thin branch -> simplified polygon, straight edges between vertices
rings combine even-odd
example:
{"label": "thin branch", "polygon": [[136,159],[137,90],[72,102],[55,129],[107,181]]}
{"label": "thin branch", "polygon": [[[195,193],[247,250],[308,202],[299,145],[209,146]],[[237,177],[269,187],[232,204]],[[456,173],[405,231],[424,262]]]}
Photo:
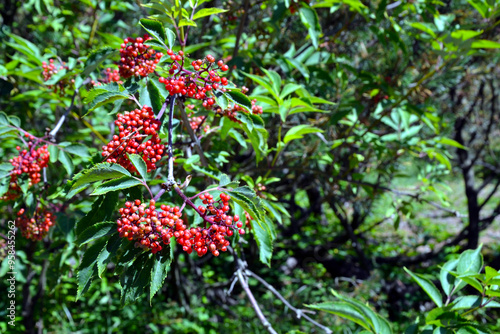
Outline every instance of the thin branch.
{"label": "thin branch", "polygon": [[252,292],[249,287],[246,279],[243,274],[243,269],[240,267],[236,272],[238,279],[250,302],[255,311],[257,316],[266,330],[272,334],[278,334],[273,328],[267,319],[262,312]]}
{"label": "thin branch", "polygon": [[287,306],[287,307],[297,314],[297,319],[300,319],[302,317],[316,326],[320,328],[324,331],[329,334],[334,332],[327,327],[320,324],[308,316],[301,310],[294,307],[271,285],[258,275],[247,269],[245,273],[256,279],[270,291]]}
{"label": "thin branch", "polygon": [[61,117],[56,125],[53,130],[49,133],[51,135],[49,136],[55,137],[55,136],[60,129],[65,120],[70,112],[74,106],[74,102],[79,89],[75,88],[75,91],[72,97],[70,105],[66,110],[62,117]]}
{"label": "thin branch", "polygon": [[175,180],[173,172],[173,150],[172,146],[173,136],[173,115],[176,97],[176,95],[173,95],[170,102],[169,114],[168,127],[168,160],[168,173],[167,184],[169,187],[175,184]]}
{"label": "thin branch", "polygon": [[194,146],[197,152],[200,157],[201,164],[206,167],[208,163],[204,155],[200,142],[198,138],[189,124],[190,124],[184,107],[184,103],[181,101],[179,104],[179,108],[181,112],[181,117],[187,130],[188,134],[189,134],[191,139],[195,144]]}

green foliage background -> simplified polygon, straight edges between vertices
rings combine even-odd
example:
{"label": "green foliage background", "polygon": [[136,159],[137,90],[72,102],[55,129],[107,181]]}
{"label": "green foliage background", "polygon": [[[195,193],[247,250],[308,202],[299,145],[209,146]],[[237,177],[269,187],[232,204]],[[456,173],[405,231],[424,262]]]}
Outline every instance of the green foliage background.
{"label": "green foliage background", "polygon": [[[498,222],[500,212],[499,78],[500,4],[493,0],[447,1],[258,1],[197,2],[200,8],[220,8],[228,11],[200,18],[190,27],[185,51],[195,60],[209,54],[228,60],[232,82],[250,88],[249,97],[263,107],[263,126],[247,120],[240,128],[224,118],[210,116],[209,123],[219,129],[200,139],[210,167],[201,167],[199,155],[176,150],[176,179],[183,181],[188,174],[194,176],[186,192],[190,197],[215,182],[220,172],[254,189],[274,209],[267,209],[276,233],[269,267],[260,261],[269,257],[248,233],[238,245],[240,256],[248,262],[249,268],[277,289],[294,307],[306,309],[306,304],[325,311],[326,303],[355,301],[366,303],[391,325],[393,333],[479,333],[500,331],[496,304],[476,309],[472,303],[459,311],[439,308],[431,302],[436,291],[422,288],[403,269],[404,265],[442,290],[439,275],[442,265],[458,258],[464,249],[483,249],[469,262],[481,265],[473,271],[457,269],[458,275],[475,275],[482,288],[476,291],[473,282],[452,296],[498,297],[495,274],[484,272],[487,265],[494,272],[500,268]],[[63,94],[54,93],[42,79],[42,61],[54,58],[66,61],[79,87],[89,75],[94,81],[101,77],[100,71],[119,59],[113,54],[93,71],[80,72],[92,62],[91,53],[106,46],[117,50],[125,37],[143,35],[139,20],[148,16],[162,21],[167,28],[174,30],[166,14],[155,10],[155,2],[144,6],[141,1],[105,1],[7,0],[0,4],[0,109],[10,117],[17,116],[23,129],[41,135],[53,127],[73,102],[75,106],[56,138],[62,148],[47,170],[50,186],[43,200],[58,206],[57,224],[46,240],[35,244],[17,236],[17,327],[8,327],[6,315],[7,296],[0,297],[0,328],[2,332],[24,332],[21,295],[43,292],[34,309],[37,325],[48,333],[146,332],[151,333],[265,333],[239,284],[228,294],[235,272],[235,262],[230,253],[199,259],[176,250],[165,283],[150,304],[146,294],[130,305],[121,306],[120,265],[109,264],[101,278],[94,279],[87,292],[78,299],[77,270],[83,255],[94,243],[80,247],[74,225],[90,211],[95,198],[84,191],[70,201],[61,195],[70,179],[90,165],[91,158],[113,134],[111,127],[116,111],[136,108],[129,99],[103,105],[84,103],[90,87],[83,83],[72,102],[73,89]],[[264,286],[250,276],[249,285],[268,320],[279,333],[321,332],[310,323],[299,318]],[[336,333],[363,333],[359,322],[345,320],[343,311],[335,311],[338,316],[322,311],[307,314]],[[10,131],[1,132],[0,155],[4,164],[14,155],[19,141]],[[16,203],[1,202],[2,230],[21,206],[36,201],[29,193]],[[5,287],[8,268],[4,250],[0,286]],[[75,154],[62,154],[71,143],[84,147]],[[181,125],[176,130],[177,139],[188,138]],[[118,208],[134,193],[122,193]],[[442,314],[454,320],[431,322]],[[109,221],[114,221],[113,211],[104,206]],[[186,11],[194,3],[181,2]],[[46,282],[39,281],[46,267]],[[181,203],[173,196],[165,201]]]}

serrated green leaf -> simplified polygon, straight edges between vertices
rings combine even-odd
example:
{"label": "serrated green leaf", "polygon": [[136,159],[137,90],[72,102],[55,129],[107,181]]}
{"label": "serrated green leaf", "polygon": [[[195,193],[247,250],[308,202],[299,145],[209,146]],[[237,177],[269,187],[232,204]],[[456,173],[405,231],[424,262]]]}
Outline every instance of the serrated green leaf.
{"label": "serrated green leaf", "polygon": [[173,256],[173,249],[169,244],[169,252],[165,251],[158,253],[153,257],[154,263],[151,270],[150,289],[150,305],[154,296],[163,285],[164,280],[167,276],[168,272]]}
{"label": "serrated green leaf", "polygon": [[98,241],[88,248],[83,255],[81,263],[79,267],[77,276],[78,282],[78,287],[76,299],[77,300],[89,289],[92,279],[95,275],[97,268],[96,264],[99,255],[108,242],[109,241],[105,239],[103,239]]}
{"label": "serrated green leaf", "polygon": [[90,194],[93,196],[101,195],[105,194],[109,192],[121,190],[126,189],[137,186],[142,184],[141,181],[134,178],[128,176],[124,176],[124,177],[107,181],[95,187],[94,191]]}
{"label": "serrated green leaf", "polygon": [[148,91],[151,103],[151,106],[155,114],[158,114],[162,107],[165,98],[162,98],[160,91],[153,81],[151,80],[150,79],[147,85],[147,91]]}
{"label": "serrated green leaf", "polygon": [[481,250],[482,246],[479,246],[476,250],[466,250],[460,255],[456,270],[458,274],[462,275],[470,273],[479,273],[483,265],[483,258],[481,254]]}
{"label": "serrated green leaf", "polygon": [[87,186],[94,182],[98,181],[107,180],[115,178],[119,178],[125,176],[131,176],[130,172],[121,166],[117,164],[113,164],[105,162],[96,165],[77,174],[72,180],[70,192],[68,194],[68,198],[72,197],[77,193],[83,190],[82,186]]}
{"label": "serrated green leaf", "polygon": [[166,35],[168,44],[168,47],[171,49],[173,49],[175,43],[176,35],[173,31],[167,28],[165,28]]}
{"label": "serrated green leaf", "polygon": [[106,268],[107,264],[111,262],[111,259],[116,253],[120,247],[124,239],[118,233],[111,236],[108,241],[106,246],[101,252],[98,257],[97,262],[97,270],[99,278],[102,278],[102,274],[103,274]]}
{"label": "serrated green leaf", "polygon": [[9,120],[7,114],[4,114],[6,113],[0,111],[0,125],[10,125],[9,122]]}
{"label": "serrated green leaf", "polygon": [[240,92],[236,91],[228,91],[224,93],[226,94],[225,95],[228,99],[242,107],[243,107],[250,112],[252,111],[252,105],[250,100],[247,96]]}
{"label": "serrated green leaf", "polygon": [[117,232],[117,226],[116,222],[103,222],[92,225],[78,235],[76,242],[80,246],[81,246],[89,242],[107,235],[110,235]]}
{"label": "serrated green leaf", "polygon": [[150,275],[153,262],[150,257],[151,253],[149,252],[145,252],[136,258],[132,265],[131,264],[122,276],[120,280],[121,286],[122,286],[121,303],[124,306],[133,302],[139,298],[144,293],[145,287],[150,283]]}
{"label": "serrated green leaf", "polygon": [[319,37],[321,33],[321,28],[317,14],[314,9],[307,5],[302,5],[299,9],[300,18],[305,27],[308,29],[309,35],[313,44],[314,48],[317,49],[319,44]]}
{"label": "serrated green leaf", "polygon": [[141,19],[140,21],[140,25],[146,30],[151,37],[157,40],[167,47],[164,43],[164,42],[166,38],[164,28],[161,22],[155,20],[147,19]]}
{"label": "serrated green leaf", "polygon": [[114,218],[115,210],[118,200],[118,193],[108,193],[107,195],[99,197],[95,200],[90,211],[81,219],[77,223],[75,229],[76,235],[78,235],[94,224],[99,222],[106,221],[110,220]]}

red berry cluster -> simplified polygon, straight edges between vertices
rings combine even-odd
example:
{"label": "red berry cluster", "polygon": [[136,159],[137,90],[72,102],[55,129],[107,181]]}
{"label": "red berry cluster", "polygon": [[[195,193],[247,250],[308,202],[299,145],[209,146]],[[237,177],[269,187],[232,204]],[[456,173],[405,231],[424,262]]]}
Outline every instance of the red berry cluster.
{"label": "red berry cluster", "polygon": [[20,229],[22,234],[25,238],[30,239],[34,241],[41,240],[45,237],[48,232],[50,227],[54,225],[54,215],[46,210],[39,209],[35,213],[34,217],[29,218],[24,214],[25,210],[21,209],[18,213],[18,217],[16,220],[16,226]]}
{"label": "red berry cluster", "polygon": [[226,214],[230,209],[229,204],[230,196],[221,192],[220,198],[216,203],[212,194],[201,194],[199,197],[206,206],[199,206],[198,211],[202,213],[204,218],[210,221],[213,224],[207,228],[202,228],[198,227],[188,244],[184,243],[183,250],[191,254],[194,249],[199,256],[203,256],[209,251],[215,256],[219,256],[219,250],[225,252],[230,243],[225,237],[229,237],[233,235],[233,229],[239,229],[239,234],[244,234],[245,230],[241,229],[242,225],[238,215],[231,216]]}
{"label": "red berry cluster", "polygon": [[[50,59],[48,64],[43,60],[42,65],[43,70],[42,73],[44,81],[48,81],[55,74],[64,69],[69,69],[64,61],[58,68],[54,63],[54,59]],[[65,78],[54,85],[47,86],[52,89],[57,93],[59,89],[59,94],[63,95],[66,88],[74,83],[74,79],[69,80]]]}
{"label": "red berry cluster", "polygon": [[200,198],[206,206],[200,206],[198,210],[206,221],[211,221],[211,227],[188,228],[181,218],[182,214],[179,207],[172,207],[165,205],[160,206],[161,211],[156,210],[155,200],[151,200],[148,205],[142,203],[138,199],[133,202],[126,202],[125,207],[119,209],[121,216],[117,221],[118,231],[121,236],[131,241],[135,239],[135,246],[145,249],[151,249],[155,253],[162,250],[163,246],[170,244],[170,239],[175,238],[176,242],[182,246],[184,251],[190,254],[194,251],[201,257],[209,251],[215,256],[219,256],[219,251],[226,251],[230,242],[224,238],[233,235],[233,229],[239,229],[239,234],[244,234],[243,225],[238,216],[228,216],[230,195],[220,194],[220,199],[216,204],[211,194],[201,194]]}
{"label": "red berry cluster", "polygon": [[157,52],[147,45],[142,43],[152,38],[146,34],[142,37],[132,38],[131,37],[125,38],[123,43],[121,45],[120,53],[121,57],[119,65],[119,72],[122,78],[126,79],[133,76],[140,76],[144,77],[154,72],[158,63],[163,55],[161,52]]}
{"label": "red berry cluster", "polygon": [[151,200],[148,206],[142,203],[138,199],[133,202],[126,202],[125,207],[120,209],[121,218],[117,220],[118,231],[121,237],[124,237],[131,241],[136,240],[135,246],[145,249],[151,249],[154,254],[162,249],[162,244],[169,244],[172,237],[179,238],[183,237],[188,232],[186,226],[181,218],[181,213],[179,207],[172,207],[161,204],[161,211],[156,211],[155,201]]}
{"label": "red berry cluster", "polygon": [[[20,195],[20,188],[17,182],[18,177],[23,174],[28,174],[29,182],[30,187],[40,182],[41,180],[41,173],[42,168],[47,167],[50,156],[46,145],[37,148],[37,144],[32,141],[28,141],[28,148],[21,151],[21,147],[17,145],[16,149],[20,152],[18,156],[9,160],[14,167],[11,173],[11,179],[8,191],[1,199],[4,200],[12,200],[16,198]],[[25,136],[34,141],[35,137],[28,134]]]}
{"label": "red berry cluster", "polygon": [[171,49],[166,52],[170,57],[172,61],[168,74],[173,75],[168,78],[160,77],[159,81],[165,84],[165,87],[171,95],[178,94],[203,101],[202,105],[209,110],[216,102],[215,96],[211,91],[222,88],[228,84],[227,78],[220,76],[217,71],[225,72],[230,68],[220,59],[216,64],[214,56],[208,55],[203,59],[194,60],[191,64],[194,70],[194,73],[183,68],[185,60],[183,51],[179,51],[176,55]]}
{"label": "red berry cluster", "polygon": [[[154,113],[151,107],[145,106],[140,110],[136,109],[130,112],[126,112],[123,114],[118,114],[115,123],[119,131],[119,135],[114,135],[112,140],[106,145],[102,147],[102,154],[106,161],[119,164],[131,172],[137,172],[135,168],[125,153],[141,155],[146,164],[148,173],[156,169],[156,164],[165,154],[165,147],[161,144],[161,140],[157,132],[160,128],[161,122],[155,119]],[[151,136],[149,139],[145,140],[147,136]]]}

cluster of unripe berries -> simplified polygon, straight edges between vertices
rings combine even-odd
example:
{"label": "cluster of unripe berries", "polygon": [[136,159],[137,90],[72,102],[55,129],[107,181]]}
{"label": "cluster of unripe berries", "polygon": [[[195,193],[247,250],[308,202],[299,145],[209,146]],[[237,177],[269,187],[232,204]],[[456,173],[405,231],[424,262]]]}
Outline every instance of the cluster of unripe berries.
{"label": "cluster of unripe berries", "polygon": [[[44,60],[42,63],[42,69],[43,69],[42,73],[44,81],[48,81],[55,74],[64,69],[69,69],[64,61],[60,66],[56,66],[53,59],[50,59],[48,64]],[[66,88],[69,86],[74,84],[74,79],[68,80],[69,79],[60,80],[60,81],[53,85],[47,86],[52,89],[57,93],[59,91],[60,95],[63,95]]]}
{"label": "cluster of unripe berries", "polygon": [[218,256],[220,251],[226,251],[230,242],[224,238],[232,236],[234,229],[239,229],[239,234],[244,234],[242,223],[237,215],[233,216],[228,215],[230,196],[225,194],[220,194],[220,199],[216,203],[211,194],[201,194],[200,198],[206,206],[198,206],[198,212],[210,226],[204,227],[189,228],[185,225],[180,208],[166,205],[160,205],[161,211],[157,209],[155,201],[151,200],[147,205],[138,200],[126,202],[124,207],[119,209],[121,216],[117,221],[119,236],[135,242],[135,246],[145,249],[150,249],[154,253],[161,251],[164,245],[170,244],[171,238],[175,238],[176,242],[181,245],[184,251],[190,254],[194,251],[201,257],[210,251],[214,256]]}
{"label": "cluster of unripe berries", "polygon": [[222,60],[215,62],[215,58],[209,54],[203,59],[193,60],[191,64],[195,72],[184,69],[184,53],[180,50],[176,55],[172,50],[168,50],[167,53],[173,61],[169,70],[171,77],[165,78],[160,76],[159,81],[164,84],[166,89],[172,95],[177,94],[203,101],[202,105],[210,110],[216,101],[215,96],[211,91],[219,89],[224,90],[223,86],[228,84],[227,78],[219,76],[218,71],[226,72],[229,68]]}
{"label": "cluster of unripe berries", "polygon": [[[192,112],[187,115],[188,117],[189,123],[192,130],[196,132],[205,122],[207,118],[207,116],[193,116],[194,112]],[[210,125],[206,124],[203,128],[203,132],[208,132],[210,129]],[[190,110],[194,109],[195,105],[187,105],[186,108]]]}
{"label": "cluster of unripe berries", "polygon": [[12,200],[16,198],[20,195],[20,188],[18,184],[18,177],[23,174],[27,174],[29,179],[29,187],[33,186],[41,181],[41,174],[42,168],[47,167],[50,156],[46,145],[39,147],[32,141],[36,138],[28,134],[24,135],[31,140],[28,143],[28,148],[21,150],[20,145],[15,148],[20,151],[18,156],[11,159],[8,161],[12,164],[13,168],[10,174],[11,178],[7,193],[3,196],[0,199],[5,200]]}
{"label": "cluster of unripe berries", "polygon": [[135,168],[126,154],[137,154],[141,156],[146,164],[148,173],[156,169],[156,163],[166,154],[165,149],[158,134],[161,122],[155,119],[154,113],[151,107],[145,106],[141,110],[137,109],[123,114],[119,113],[115,124],[119,131],[119,135],[114,135],[112,140],[106,145],[102,147],[102,155],[106,161],[119,164],[131,172],[137,172]]}
{"label": "cluster of unripe berries", "polygon": [[45,237],[49,230],[54,224],[54,215],[50,212],[39,208],[35,213],[34,217],[29,218],[24,214],[26,210],[22,209],[17,213],[16,225],[21,231],[23,237],[30,239],[34,241],[41,240]]}
{"label": "cluster of unripe berries", "polygon": [[121,45],[120,54],[121,57],[119,65],[119,73],[122,78],[126,79],[133,76],[140,76],[144,77],[154,72],[158,63],[163,55],[161,52],[157,52],[147,45],[142,43],[152,38],[146,34],[142,37],[132,38],[131,37],[125,38]]}

